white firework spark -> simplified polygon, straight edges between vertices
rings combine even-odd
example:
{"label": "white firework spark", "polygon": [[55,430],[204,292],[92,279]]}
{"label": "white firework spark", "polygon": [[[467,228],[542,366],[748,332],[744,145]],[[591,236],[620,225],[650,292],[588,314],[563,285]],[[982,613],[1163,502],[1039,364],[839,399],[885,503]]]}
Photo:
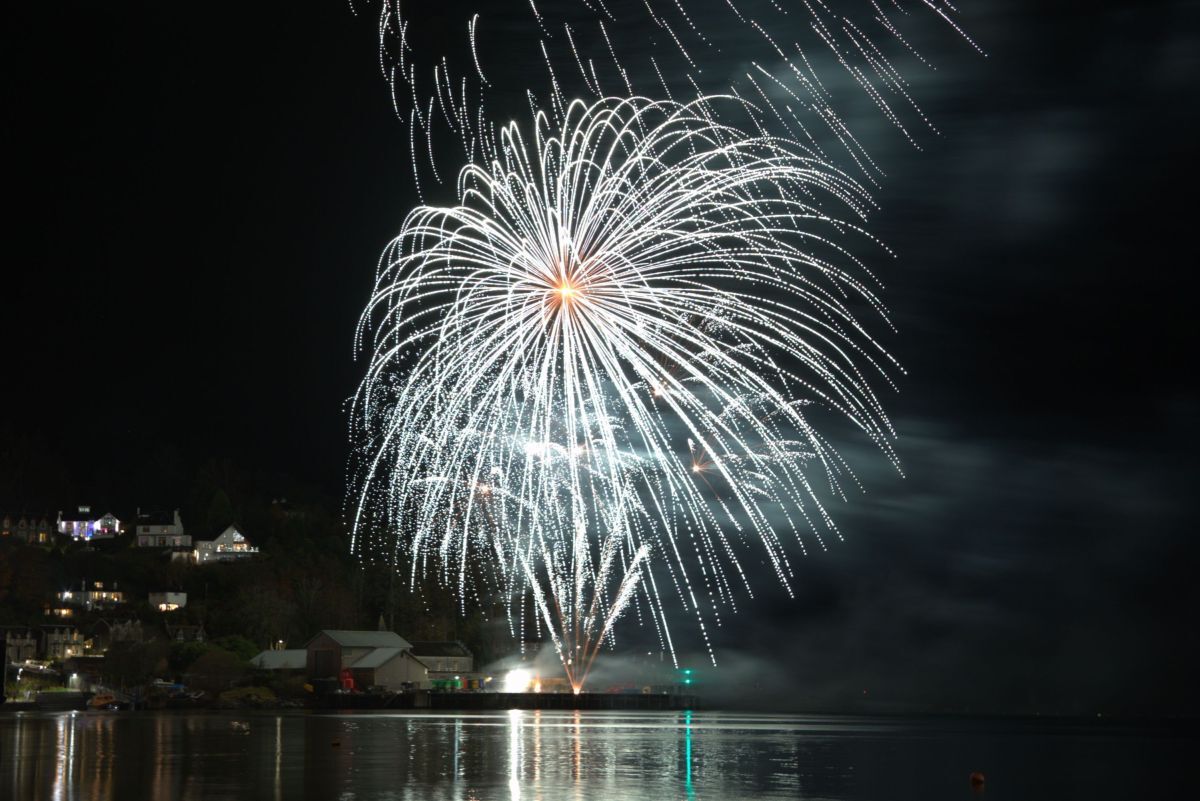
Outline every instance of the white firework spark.
{"label": "white firework spark", "polygon": [[[910,71],[934,69],[904,33],[914,12],[895,0],[819,0],[790,5],[771,0],[654,0],[614,5],[585,0],[560,0],[556,4],[516,0],[488,3],[486,17],[476,13],[456,19],[451,9],[433,15],[461,31],[457,47],[430,41],[429,19],[418,17],[400,0],[378,0],[379,63],[401,118],[420,131],[412,137],[424,145],[423,152],[412,151],[414,180],[420,188],[423,176],[441,184],[438,168],[448,155],[434,156],[434,141],[458,141],[468,162],[487,157],[478,148],[495,133],[484,111],[485,98],[492,96],[487,57],[545,62],[546,73],[523,86],[530,103],[560,118],[569,97],[601,98],[619,87],[632,96],[637,92],[673,99],[695,98],[714,91],[743,96],[765,111],[763,119],[819,150],[824,145],[842,150],[869,182],[883,174],[847,121],[852,105],[861,95],[914,146],[936,129],[919,106],[907,76]],[[921,16],[947,26],[971,48],[983,52],[955,19],[959,11],[946,0],[915,0]],[[522,26],[538,37],[535,52],[532,42],[515,40],[509,32]],[[849,79],[857,92],[837,91],[838,78]],[[744,70],[713,69],[722,61],[746,66]]]}
{"label": "white firework spark", "polygon": [[878,245],[859,227],[871,204],[863,187],[795,141],[744,132],[714,118],[713,108],[746,107],[732,98],[705,97],[687,105],[636,98],[567,103],[559,121],[537,112],[528,132],[511,123],[486,150],[492,157],[460,171],[457,206],[415,208],[379,264],[374,294],[361,319],[359,346],[370,353],[370,365],[355,398],[352,422],[362,457],[356,493],[355,552],[456,581],[461,598],[500,595],[518,626],[531,597],[537,621],[548,629],[577,691],[602,642],[611,642],[615,620],[632,607],[673,654],[665,594],[678,599],[704,625],[751,588],[743,564],[750,552],[765,560],[785,587],[793,580],[786,540],[837,532],[817,496],[825,490],[839,496],[850,471],[813,424],[819,408],[848,420],[891,456],[891,427],[873,389],[894,362],[857,317],[860,311],[887,321],[872,278],[854,250]]}

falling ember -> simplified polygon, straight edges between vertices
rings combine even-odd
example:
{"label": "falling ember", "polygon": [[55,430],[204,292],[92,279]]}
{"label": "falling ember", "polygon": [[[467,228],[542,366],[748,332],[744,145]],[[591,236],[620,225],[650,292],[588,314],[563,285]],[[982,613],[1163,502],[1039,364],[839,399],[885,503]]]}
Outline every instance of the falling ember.
{"label": "falling ember", "polygon": [[[463,605],[484,597],[504,600],[514,636],[532,627],[550,637],[574,692],[581,690],[601,648],[615,644],[615,624],[628,613],[656,631],[664,651],[675,654],[663,593],[671,593],[694,616],[703,635],[750,585],[742,564],[749,558],[769,565],[785,588],[794,579],[785,535],[819,544],[838,532],[817,495],[817,486],[839,497],[850,470],[817,427],[838,416],[866,435],[892,460],[892,429],[873,388],[895,364],[858,316],[861,309],[887,320],[855,244],[882,251],[859,226],[871,202],[859,184],[795,141],[740,131],[715,119],[711,109],[732,99],[707,98],[688,104],[616,99],[570,104],[559,123],[536,113],[532,129],[503,128],[492,160],[463,168],[458,206],[415,208],[381,261],[373,295],[361,319],[359,343],[371,358],[351,411],[359,455],[352,541],[356,554],[406,568],[414,581],[427,570],[452,583]],[[557,298],[558,311],[547,311],[546,293]]]}
{"label": "falling ember", "polygon": [[[827,141],[874,181],[883,174],[854,130],[861,99],[913,145],[936,128],[918,103],[907,69],[924,70],[935,67],[917,49],[909,31],[917,9],[871,0],[842,0],[786,5],[773,0],[754,14],[732,0],[702,8],[692,0],[645,0],[639,3],[557,3],[545,8],[531,0],[492,0],[483,16],[477,13],[458,19],[460,37],[435,37],[458,45],[436,50],[420,15],[410,17],[404,11],[417,5],[386,1],[379,4],[378,37],[380,64],[398,115],[408,126],[413,178],[419,190],[428,179],[440,185],[447,178],[439,170],[449,153],[435,154],[435,142],[457,139],[470,160],[489,160],[492,128],[485,106],[493,85],[488,79],[487,57],[514,58],[512,39],[501,38],[512,23],[491,24],[522,9],[530,11],[540,40],[517,57],[543,65],[521,89],[532,105],[561,120],[577,91],[595,101],[616,92],[628,97],[647,95],[679,99],[697,97],[702,85],[722,94],[752,99],[762,112],[760,118],[813,142]],[[976,51],[983,52],[956,20],[958,10],[948,2],[917,0],[929,21],[948,28]],[[665,35],[663,47],[645,48],[628,34],[640,30]],[[730,71],[717,63],[704,70],[704,58],[720,53],[745,67]],[[839,90],[844,82],[858,87],[862,95]],[[438,17],[448,24],[454,17],[448,11]]]}

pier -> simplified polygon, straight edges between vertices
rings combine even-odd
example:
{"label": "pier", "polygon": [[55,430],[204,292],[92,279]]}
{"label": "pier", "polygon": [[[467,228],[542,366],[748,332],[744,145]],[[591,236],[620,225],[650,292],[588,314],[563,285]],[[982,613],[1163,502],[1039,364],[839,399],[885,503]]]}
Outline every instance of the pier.
{"label": "pier", "polygon": [[417,691],[404,693],[326,694],[314,699],[313,707],[317,709],[404,709],[458,711],[519,709],[532,710],[682,711],[697,708],[697,698],[693,695],[657,693],[652,694],[626,693],[496,693],[487,692],[469,693]]}

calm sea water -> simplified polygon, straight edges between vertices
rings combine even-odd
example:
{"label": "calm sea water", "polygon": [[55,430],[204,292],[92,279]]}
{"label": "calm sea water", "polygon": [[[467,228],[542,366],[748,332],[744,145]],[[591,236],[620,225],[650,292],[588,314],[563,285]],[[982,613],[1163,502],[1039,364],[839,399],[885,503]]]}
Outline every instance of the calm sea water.
{"label": "calm sea water", "polygon": [[[725,713],[515,712],[452,714],[321,713],[6,713],[0,716],[0,799],[82,801],[261,799],[568,800],[781,799],[901,801],[939,799],[1004,800],[1179,798],[1195,797],[1189,773],[1199,753],[1196,739],[1165,729],[1036,721],[955,721],[744,715]],[[983,793],[971,790],[968,774],[983,770],[988,778]]]}

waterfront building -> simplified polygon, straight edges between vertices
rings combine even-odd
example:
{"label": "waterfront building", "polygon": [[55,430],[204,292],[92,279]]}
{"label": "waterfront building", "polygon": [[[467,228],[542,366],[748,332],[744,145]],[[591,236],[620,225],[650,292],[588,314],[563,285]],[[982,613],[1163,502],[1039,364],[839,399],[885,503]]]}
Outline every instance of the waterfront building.
{"label": "waterfront building", "polygon": [[307,649],[286,649],[282,650],[270,649],[261,652],[250,660],[250,664],[257,669],[270,671],[274,673],[285,674],[303,675],[307,665]]}
{"label": "waterfront building", "polygon": [[412,654],[412,645],[393,631],[322,630],[306,644],[306,675],[311,679],[339,678],[345,686],[347,677],[352,679],[352,686],[359,688],[378,687],[394,691],[410,687],[429,686],[429,672],[427,666]]}
{"label": "waterfront building", "polygon": [[473,672],[473,656],[469,649],[460,641],[412,641],[412,654],[429,668],[431,679],[456,676]]}

